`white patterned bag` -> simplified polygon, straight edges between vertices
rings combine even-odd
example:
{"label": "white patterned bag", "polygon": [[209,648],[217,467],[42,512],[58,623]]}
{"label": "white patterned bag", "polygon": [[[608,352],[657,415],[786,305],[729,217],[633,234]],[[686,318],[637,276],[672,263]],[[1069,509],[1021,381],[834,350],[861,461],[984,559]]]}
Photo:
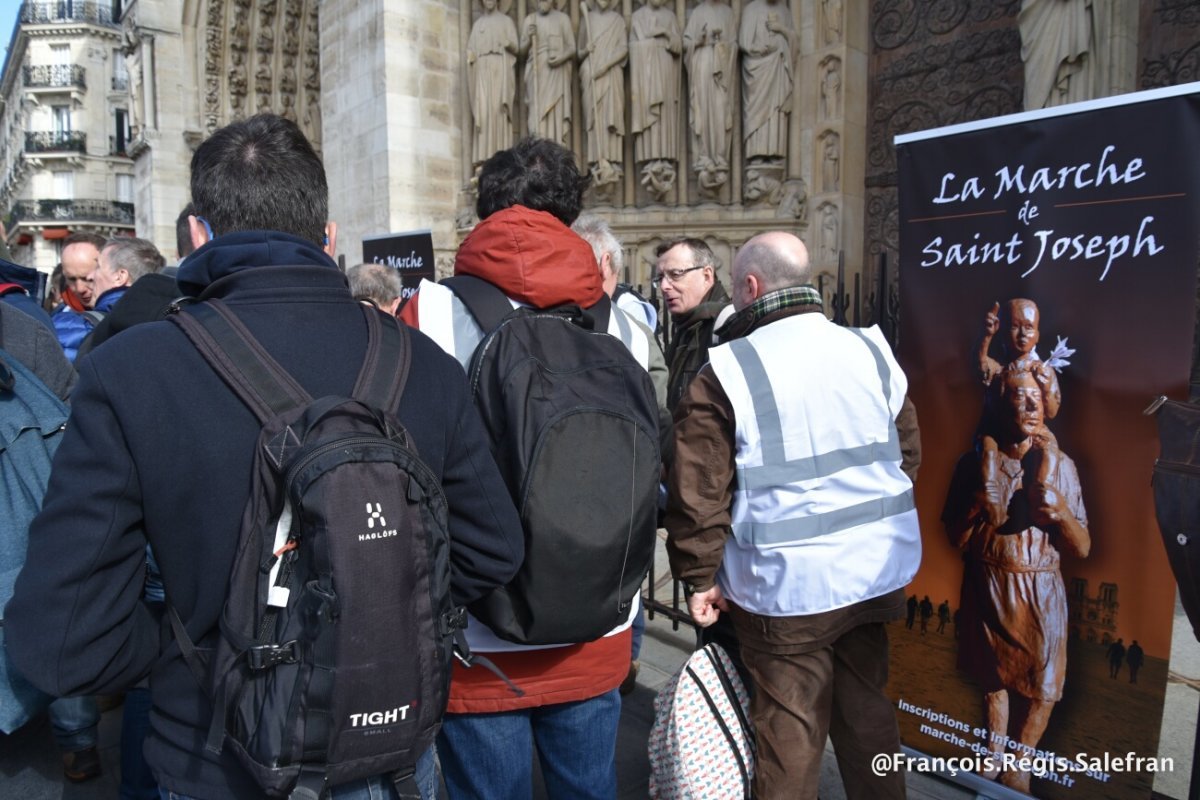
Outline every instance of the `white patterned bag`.
{"label": "white patterned bag", "polygon": [[649,736],[650,798],[661,800],[751,800],[754,772],[755,747],[754,734],[748,715],[748,695],[740,678],[726,653],[718,645],[710,644],[694,653],[655,699],[655,720]]}

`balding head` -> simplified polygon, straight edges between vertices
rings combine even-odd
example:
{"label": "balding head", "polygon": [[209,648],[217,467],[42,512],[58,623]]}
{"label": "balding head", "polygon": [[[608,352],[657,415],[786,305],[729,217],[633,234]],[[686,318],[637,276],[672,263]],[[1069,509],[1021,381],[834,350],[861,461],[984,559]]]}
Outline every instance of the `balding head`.
{"label": "balding head", "polygon": [[732,296],[735,309],[741,311],[760,297],[772,291],[811,283],[811,271],[807,249],[801,240],[792,234],[782,231],[774,231],[761,234],[750,239],[739,250],[735,258],[732,270],[733,289]]}
{"label": "balding head", "polygon": [[98,296],[94,291],[93,274],[97,268],[100,249],[104,246],[105,240],[97,234],[82,232],[70,235],[64,240],[61,258],[64,280],[66,284],[86,308],[92,308]]}

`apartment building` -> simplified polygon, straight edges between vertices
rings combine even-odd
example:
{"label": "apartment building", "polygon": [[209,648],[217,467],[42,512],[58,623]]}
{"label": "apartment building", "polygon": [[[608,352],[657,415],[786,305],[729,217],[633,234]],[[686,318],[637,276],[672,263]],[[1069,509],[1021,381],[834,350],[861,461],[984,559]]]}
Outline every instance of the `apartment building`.
{"label": "apartment building", "polygon": [[49,273],[58,262],[62,239],[75,231],[90,231],[106,236],[134,232],[134,163],[127,153],[130,140],[129,85],[120,24],[121,0],[31,0],[21,5],[0,79],[0,221],[4,222],[6,239],[16,261]]}

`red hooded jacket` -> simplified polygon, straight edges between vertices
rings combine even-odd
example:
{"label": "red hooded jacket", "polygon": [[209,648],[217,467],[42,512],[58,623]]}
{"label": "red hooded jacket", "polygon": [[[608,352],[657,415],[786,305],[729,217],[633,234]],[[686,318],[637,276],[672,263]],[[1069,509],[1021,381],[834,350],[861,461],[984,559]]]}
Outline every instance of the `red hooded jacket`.
{"label": "red hooded jacket", "polygon": [[[480,222],[465,239],[456,254],[455,275],[472,275],[490,281],[515,301],[540,309],[571,303],[589,308],[603,296],[600,274],[591,246],[551,214],[517,205],[495,213]],[[631,632],[627,629],[589,643],[546,649],[491,652],[486,655],[526,694],[519,698],[492,673],[481,667],[466,669],[455,663],[447,711],[454,713],[491,713],[589,699],[618,687],[627,674],[631,657]],[[412,326],[420,328],[420,291],[405,306],[399,317]]]}

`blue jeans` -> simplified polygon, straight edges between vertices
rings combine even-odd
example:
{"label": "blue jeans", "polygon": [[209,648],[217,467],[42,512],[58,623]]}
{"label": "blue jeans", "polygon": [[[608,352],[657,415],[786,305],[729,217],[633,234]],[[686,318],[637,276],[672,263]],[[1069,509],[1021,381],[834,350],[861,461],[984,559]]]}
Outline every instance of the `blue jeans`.
{"label": "blue jeans", "polygon": [[631,629],[631,654],[633,660],[637,660],[639,656],[646,623],[645,608],[642,604],[632,622]]}
{"label": "blue jeans", "polygon": [[88,749],[96,746],[98,739],[98,726],[101,715],[94,697],[87,696],[55,699],[49,706],[48,712],[57,746],[62,753],[69,753]]}
{"label": "blue jeans", "polygon": [[[350,782],[333,787],[330,791],[330,800],[395,800],[398,796],[390,778],[385,776],[375,776],[370,778]],[[416,767],[416,780],[423,800],[437,800],[439,796],[439,785],[436,750],[432,747],[419,758]],[[164,788],[159,789],[161,800],[199,800],[192,797],[172,792]]]}
{"label": "blue jeans", "polygon": [[613,800],[616,796],[615,750],[621,703],[617,689],[588,700],[492,714],[446,714],[437,744],[450,800],[527,800],[531,797],[533,749],[536,745],[548,797],[554,800]]}

